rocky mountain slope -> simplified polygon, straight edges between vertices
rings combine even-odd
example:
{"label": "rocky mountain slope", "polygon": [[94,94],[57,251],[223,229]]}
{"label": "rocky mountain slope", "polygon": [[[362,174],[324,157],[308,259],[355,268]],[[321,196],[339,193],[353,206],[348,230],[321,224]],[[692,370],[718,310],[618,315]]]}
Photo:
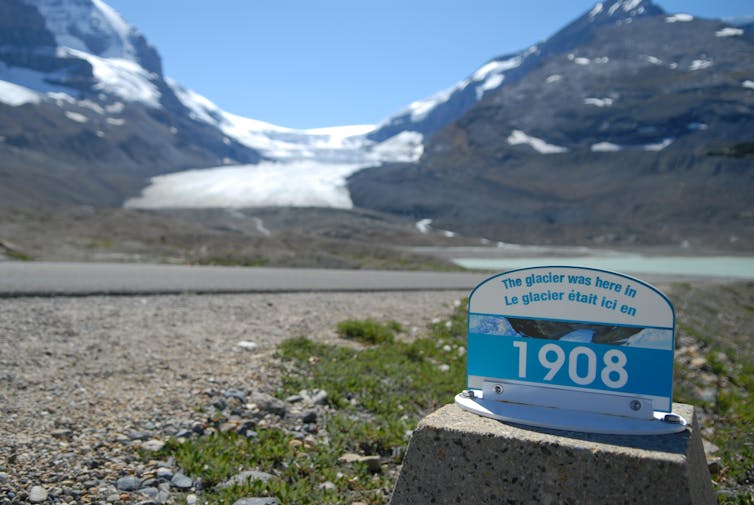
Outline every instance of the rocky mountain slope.
{"label": "rocky mountain slope", "polygon": [[413,104],[380,125],[299,131],[236,116],[164,76],[158,51],[102,0],[0,0],[0,207],[37,207],[49,205],[144,208],[297,206],[358,207],[394,214],[441,229],[506,242],[617,244],[684,244],[749,251],[754,244],[754,208],[751,204],[754,116],[754,35],[750,19],[727,23],[667,13],[649,0],[611,0],[599,3],[553,36],[519,52],[492,59],[449,90]]}
{"label": "rocky mountain slope", "polygon": [[[490,67],[514,60],[519,65],[507,71],[465,112],[431,136],[418,163],[381,166],[359,172],[348,180],[355,205],[432,220],[440,227],[510,242],[687,243],[750,250],[754,242],[754,208],[750,194],[754,184],[754,37],[749,31],[717,21],[667,14],[649,1],[615,1],[601,3],[546,41],[514,56],[491,62]],[[454,93],[448,100],[436,103],[419,128],[437,128],[429,122],[435,109],[453,109]],[[474,79],[462,82],[455,93],[467,93]]]}
{"label": "rocky mountain slope", "polygon": [[125,195],[137,194],[148,177],[177,169],[216,165],[226,162],[255,162],[261,158],[257,152],[193,117],[164,76],[158,52],[113,10],[101,1],[0,0],[0,167],[0,200],[5,205],[22,205],[29,202],[64,203],[84,202],[89,204],[119,206]]}

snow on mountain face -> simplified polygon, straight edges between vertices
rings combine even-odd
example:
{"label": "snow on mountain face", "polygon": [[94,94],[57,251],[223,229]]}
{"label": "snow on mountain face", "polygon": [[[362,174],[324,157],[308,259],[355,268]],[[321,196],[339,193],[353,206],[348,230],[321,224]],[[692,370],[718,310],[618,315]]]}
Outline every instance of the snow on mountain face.
{"label": "snow on mountain face", "polygon": [[93,54],[105,58],[121,58],[135,61],[136,51],[131,38],[135,31],[115,10],[100,0],[23,0],[28,4],[35,6],[44,18],[48,29],[54,36],[58,46]]}

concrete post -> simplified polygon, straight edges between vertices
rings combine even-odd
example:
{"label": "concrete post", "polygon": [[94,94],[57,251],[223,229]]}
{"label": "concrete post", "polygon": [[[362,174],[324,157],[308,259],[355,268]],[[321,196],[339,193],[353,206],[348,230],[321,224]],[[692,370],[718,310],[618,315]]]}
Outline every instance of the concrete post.
{"label": "concrete post", "polygon": [[670,435],[624,436],[578,433],[511,425],[470,413],[453,404],[444,407],[426,417],[413,434],[390,505],[443,504],[679,504],[714,504],[715,500],[694,410],[690,405],[674,404],[673,411],[690,421],[686,431]]}

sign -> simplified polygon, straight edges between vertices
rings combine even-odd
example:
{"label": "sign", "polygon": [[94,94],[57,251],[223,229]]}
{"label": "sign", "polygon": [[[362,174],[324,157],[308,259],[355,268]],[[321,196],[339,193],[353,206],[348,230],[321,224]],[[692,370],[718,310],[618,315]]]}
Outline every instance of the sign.
{"label": "sign", "polygon": [[491,277],[477,286],[469,297],[467,383],[471,395],[506,403],[644,420],[671,419],[674,339],[674,310],[669,300],[656,288],[637,279],[613,272],[588,268],[553,266],[514,270]]}

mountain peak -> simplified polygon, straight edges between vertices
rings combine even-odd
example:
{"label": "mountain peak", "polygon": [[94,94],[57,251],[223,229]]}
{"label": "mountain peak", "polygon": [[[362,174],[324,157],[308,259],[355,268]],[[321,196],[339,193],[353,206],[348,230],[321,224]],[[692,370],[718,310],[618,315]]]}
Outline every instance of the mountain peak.
{"label": "mountain peak", "polygon": [[602,2],[597,2],[587,15],[590,19],[601,18],[605,18],[614,20],[632,17],[663,14],[665,12],[650,0],[609,0]]}
{"label": "mountain peak", "polygon": [[26,3],[37,8],[44,18],[47,28],[55,38],[57,45],[107,58],[120,58],[136,61],[137,53],[133,40],[139,34],[115,10],[100,0],[25,0]]}

